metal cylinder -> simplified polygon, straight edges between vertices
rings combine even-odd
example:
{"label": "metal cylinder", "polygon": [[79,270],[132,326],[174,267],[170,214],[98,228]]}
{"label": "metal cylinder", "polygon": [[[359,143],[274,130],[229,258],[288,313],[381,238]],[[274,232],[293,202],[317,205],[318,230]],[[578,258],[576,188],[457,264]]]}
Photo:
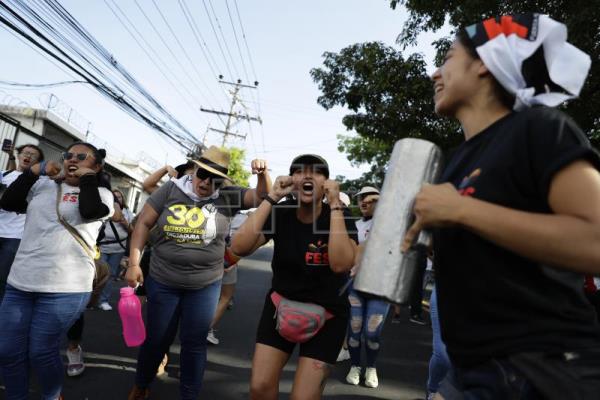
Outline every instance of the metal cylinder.
{"label": "metal cylinder", "polygon": [[397,141],[394,147],[374,216],[373,226],[369,234],[354,283],[354,289],[385,298],[395,303],[408,303],[412,285],[417,275],[417,246],[430,246],[430,235],[426,232],[422,232],[412,249],[401,254],[401,243],[408,229],[414,221],[413,206],[415,197],[424,183],[434,183],[437,179],[442,165],[442,153],[438,146],[428,141],[417,139],[408,138]]}

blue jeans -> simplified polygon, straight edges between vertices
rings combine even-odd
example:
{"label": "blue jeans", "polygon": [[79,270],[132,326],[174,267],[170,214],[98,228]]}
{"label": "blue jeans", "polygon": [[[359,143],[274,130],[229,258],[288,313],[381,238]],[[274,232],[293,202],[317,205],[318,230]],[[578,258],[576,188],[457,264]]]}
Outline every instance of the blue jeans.
{"label": "blue jeans", "polygon": [[153,279],[151,275],[144,281],[147,293],[147,337],[139,352],[136,376],[136,386],[143,388],[147,388],[154,378],[158,367],[173,341],[180,324],[180,340],[181,344],[180,363],[180,391],[181,399],[198,399],[201,388],[206,361],[206,339],[211,322],[215,313],[220,293],[221,285],[221,280],[200,289],[190,290],[174,288],[160,283]]}
{"label": "blue jeans", "polygon": [[20,239],[6,238],[0,237],[0,305],[4,296],[7,279],[13,262],[18,249],[20,243]]}
{"label": "blue jeans", "polygon": [[85,309],[91,293],[47,293],[25,292],[7,285],[4,301],[0,307],[0,325],[2,329],[0,336],[0,369],[6,389],[6,400],[24,400],[28,399],[29,379],[29,367],[31,366],[36,372],[42,393],[42,398],[46,400],[56,400],[61,393],[64,369],[59,350],[60,342],[65,333]]}
{"label": "blue jeans", "polygon": [[430,316],[433,334],[432,347],[432,355],[429,364],[429,373],[427,385],[427,389],[429,393],[436,393],[442,381],[450,369],[451,365],[448,355],[446,351],[446,347],[442,340],[438,313],[436,289],[434,285],[430,300]]}
{"label": "blue jeans", "polygon": [[366,348],[367,367],[375,367],[376,360],[380,347],[380,338],[386,316],[389,310],[389,303],[381,299],[369,298],[365,297],[362,293],[358,292],[351,286],[349,289],[348,296],[351,307],[351,317],[349,321],[349,326],[348,347],[351,359],[352,366],[361,366],[361,347],[362,337],[364,336],[367,343]]}
{"label": "blue jeans", "polygon": [[99,303],[107,302],[109,301],[111,292],[113,279],[119,277],[120,267],[120,262],[123,257],[125,253],[121,252],[117,253],[108,254],[102,253],[100,258],[104,261],[109,265],[110,269],[111,279],[108,280],[101,294],[99,299]]}

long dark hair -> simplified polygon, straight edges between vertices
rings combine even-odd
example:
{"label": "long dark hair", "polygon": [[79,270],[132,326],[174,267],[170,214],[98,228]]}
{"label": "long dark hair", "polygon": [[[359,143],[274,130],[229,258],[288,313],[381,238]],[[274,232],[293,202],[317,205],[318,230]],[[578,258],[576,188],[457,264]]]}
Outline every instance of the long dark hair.
{"label": "long dark hair", "polygon": [[94,158],[96,165],[100,165],[100,169],[96,175],[98,182],[98,186],[106,188],[111,190],[110,175],[104,170],[104,166],[106,155],[106,149],[99,149],[91,143],[85,142],[74,142],[65,150],[68,151],[75,146],[80,145],[84,146],[90,149]]}
{"label": "long dark hair", "polygon": [[[509,93],[492,75],[492,77],[494,84],[494,93],[501,103],[510,110],[512,110],[515,103],[515,96]],[[480,57],[476,50],[476,48],[474,44],[468,35],[465,29],[460,29],[456,35],[456,39],[467,51],[470,56],[476,60],[480,59]]]}

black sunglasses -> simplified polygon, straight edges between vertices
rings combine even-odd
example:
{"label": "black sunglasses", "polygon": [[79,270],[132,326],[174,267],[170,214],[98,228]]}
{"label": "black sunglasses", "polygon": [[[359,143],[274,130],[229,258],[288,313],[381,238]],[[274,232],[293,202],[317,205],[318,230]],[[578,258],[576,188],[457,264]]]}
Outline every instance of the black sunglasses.
{"label": "black sunglasses", "polygon": [[208,178],[212,181],[221,177],[209,171],[202,168],[198,168],[196,171],[196,177],[200,179],[200,180],[204,180]]}
{"label": "black sunglasses", "polygon": [[71,160],[74,156],[77,160],[82,161],[83,161],[87,159],[90,155],[90,153],[79,153],[65,152],[62,154],[63,160]]}

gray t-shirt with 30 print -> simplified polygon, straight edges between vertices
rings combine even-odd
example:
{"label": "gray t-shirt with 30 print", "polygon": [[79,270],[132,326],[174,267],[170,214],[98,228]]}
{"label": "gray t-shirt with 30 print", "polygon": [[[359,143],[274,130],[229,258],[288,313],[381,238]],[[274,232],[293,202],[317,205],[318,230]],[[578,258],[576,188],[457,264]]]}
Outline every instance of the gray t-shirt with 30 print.
{"label": "gray t-shirt with 30 print", "polygon": [[222,278],[224,268],[223,263],[225,247],[225,239],[229,232],[230,220],[243,206],[243,198],[247,189],[231,186],[220,190],[217,198],[195,202],[172,182],[168,182],[148,198],[148,203],[158,214],[156,240],[153,245],[150,267],[150,275],[160,283],[173,287],[185,289],[200,289]]}

